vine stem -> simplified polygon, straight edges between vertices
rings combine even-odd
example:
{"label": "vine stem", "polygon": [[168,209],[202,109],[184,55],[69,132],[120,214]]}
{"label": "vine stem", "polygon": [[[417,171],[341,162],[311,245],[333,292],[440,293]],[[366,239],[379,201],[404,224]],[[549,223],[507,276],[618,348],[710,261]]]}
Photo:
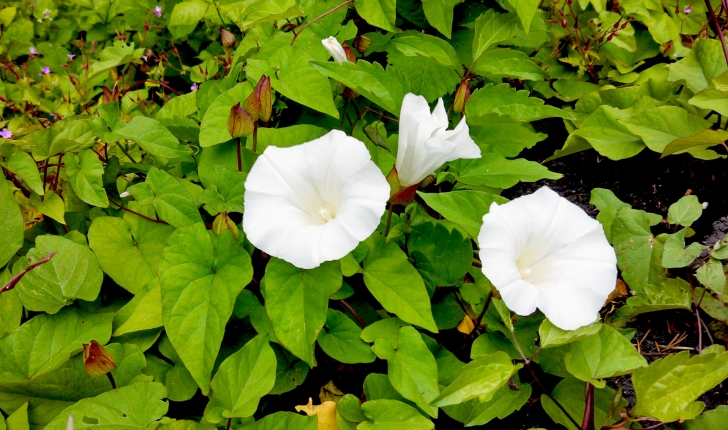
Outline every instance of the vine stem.
{"label": "vine stem", "polygon": [[138,216],[149,221],[162,224],[168,224],[168,223],[162,220],[150,218],[142,214],[125,207],[112,199],[108,200],[115,206],[120,209]]}
{"label": "vine stem", "polygon": [[709,12],[716,31],[720,40],[727,65],[728,63],[728,48],[725,41],[721,25],[715,13],[709,0],[704,0],[707,8]]}
{"label": "vine stem", "polygon": [[482,310],[474,323],[474,329],[476,330],[478,329],[483,318],[492,300],[493,294],[492,288],[490,292],[489,292],[485,302]]}
{"label": "vine stem", "polygon": [[342,299],[340,302],[356,319],[358,321],[362,328],[366,328],[366,325],[357,313],[346,301]]}
{"label": "vine stem", "polygon": [[314,19],[310,21],[301,27],[297,34],[294,31],[294,36],[289,46],[293,46],[297,38],[308,26],[332,13],[350,3],[354,3],[354,0],[348,0],[326,12]]}
{"label": "vine stem", "polygon": [[4,284],[2,288],[0,288],[0,293],[13,289],[23,277],[29,272],[35,268],[51,260],[56,253],[57,252],[53,252],[48,254],[41,259],[31,264],[25,269],[11,278],[8,282]]}
{"label": "vine stem", "polygon": [[576,428],[582,428],[574,419],[565,409],[551,394],[545,387],[540,380],[533,369],[531,363],[531,358],[527,358],[523,352],[517,340],[513,331],[511,331],[511,337],[516,348],[518,352],[521,356],[524,361],[524,366],[528,369],[535,381],[545,394],[554,402],[569,420],[573,423]]}
{"label": "vine stem", "polygon": [[393,211],[395,204],[394,204],[390,202],[390,205],[389,205],[387,218],[384,235],[385,239],[388,234],[390,230],[391,222]]}
{"label": "vine stem", "polygon": [[241,148],[242,144],[241,141],[242,137],[238,137],[237,142],[236,148],[237,154],[237,163],[238,171],[242,173],[242,165]]}
{"label": "vine stem", "polygon": [[585,409],[581,427],[580,426],[581,430],[595,430],[594,421],[594,386],[590,383],[586,381],[585,394]]}
{"label": "vine stem", "polygon": [[111,384],[112,389],[116,389],[117,387],[114,379],[111,373],[110,372],[106,373],[106,374]]}
{"label": "vine stem", "polygon": [[254,121],[253,136],[252,134],[253,139],[252,146],[252,152],[255,153],[256,153],[257,149],[257,139],[258,129],[258,125],[257,120],[255,123]]}

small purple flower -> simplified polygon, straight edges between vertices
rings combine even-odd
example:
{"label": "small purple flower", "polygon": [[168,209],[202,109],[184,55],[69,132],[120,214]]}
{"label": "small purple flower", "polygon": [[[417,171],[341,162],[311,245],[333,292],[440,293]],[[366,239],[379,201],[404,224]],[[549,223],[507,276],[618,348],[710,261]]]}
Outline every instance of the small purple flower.
{"label": "small purple flower", "polygon": [[69,62],[72,62],[76,55],[74,54],[67,54],[68,58],[69,58]]}
{"label": "small purple flower", "polygon": [[51,71],[49,67],[48,66],[44,66],[42,70],[42,74],[44,75],[48,75],[51,74]]}
{"label": "small purple flower", "polygon": [[162,9],[160,6],[156,6],[153,11],[152,13],[158,17],[161,17],[162,15]]}
{"label": "small purple flower", "polygon": [[144,54],[141,58],[146,62],[148,62],[148,57],[145,55]]}
{"label": "small purple flower", "polygon": [[684,7],[684,12],[687,16],[688,15],[691,13],[691,7],[692,6],[688,5]]}
{"label": "small purple flower", "polygon": [[55,114],[51,113],[49,113],[48,116],[52,119],[57,120],[58,118]]}
{"label": "small purple flower", "polygon": [[197,83],[195,83],[190,87],[191,91],[196,91],[198,88],[199,87]]}
{"label": "small purple flower", "polygon": [[4,138],[5,139],[9,139],[13,137],[13,133],[6,128],[3,128],[0,132],[0,137]]}
{"label": "small purple flower", "polygon": [[39,55],[39,52],[34,47],[30,47],[29,49],[30,53],[30,56],[33,57]]}

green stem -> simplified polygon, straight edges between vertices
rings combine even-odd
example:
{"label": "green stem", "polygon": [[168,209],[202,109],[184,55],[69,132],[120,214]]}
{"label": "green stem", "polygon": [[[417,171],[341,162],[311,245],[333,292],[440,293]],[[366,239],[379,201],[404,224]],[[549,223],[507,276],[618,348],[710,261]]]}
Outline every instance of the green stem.
{"label": "green stem", "polygon": [[394,204],[390,202],[390,204],[388,210],[388,214],[384,233],[385,237],[385,239],[390,230],[391,222],[393,211],[395,204]]}

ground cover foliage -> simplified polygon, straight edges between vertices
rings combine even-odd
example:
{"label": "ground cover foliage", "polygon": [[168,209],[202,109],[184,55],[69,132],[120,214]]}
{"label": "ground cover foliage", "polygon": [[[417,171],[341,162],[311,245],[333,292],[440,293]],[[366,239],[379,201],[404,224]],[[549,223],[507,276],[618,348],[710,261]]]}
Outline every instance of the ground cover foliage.
{"label": "ground cover foliage", "polygon": [[[564,124],[566,139],[549,160],[588,150],[615,161],[652,151],[652,164],[666,157],[692,157],[724,164],[728,123],[728,53],[721,37],[728,14],[722,1],[650,0],[506,0],[500,1],[414,0],[190,0],[180,1],[38,0],[0,4],[0,166],[0,385],[0,430],[64,429],[71,423],[76,429],[355,429],[506,428],[503,420],[539,407],[551,418],[537,423],[545,428],[592,429],[658,428],[720,430],[728,420],[728,405],[707,410],[699,398],[728,378],[728,353],[725,348],[728,301],[723,261],[728,258],[728,241],[721,238],[708,247],[695,240],[694,225],[706,204],[692,194],[673,201],[665,215],[636,209],[604,187],[590,190],[596,217],[616,254],[619,278],[596,323],[573,330],[561,330],[539,312],[524,317],[511,312],[481,270],[478,236],[491,204],[508,202],[501,194],[521,182],[559,179],[560,173],[518,155],[547,138],[533,124],[543,119]],[[243,230],[245,180],[257,158],[270,146],[288,148],[339,130],[363,142],[382,175],[389,175],[396,161],[402,103],[408,93],[422,95],[432,106],[442,97],[452,129],[464,115],[481,157],[446,162],[383,215],[377,230],[343,258],[305,270],[255,249]],[[696,346],[681,346],[681,338],[645,355],[631,321],[649,312],[670,312],[692,321]],[[343,61],[333,61],[322,40],[330,37],[345,45]],[[238,103],[249,130],[227,124]],[[526,417],[514,424],[512,428],[531,428]]]}

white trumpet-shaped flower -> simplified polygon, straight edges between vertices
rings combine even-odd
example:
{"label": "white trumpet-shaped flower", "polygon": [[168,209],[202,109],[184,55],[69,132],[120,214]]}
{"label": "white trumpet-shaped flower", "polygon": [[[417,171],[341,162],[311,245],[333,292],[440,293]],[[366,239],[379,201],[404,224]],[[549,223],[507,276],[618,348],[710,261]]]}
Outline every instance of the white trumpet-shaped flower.
{"label": "white trumpet-shaped flower", "polygon": [[480,149],[469,135],[469,130],[464,116],[454,130],[447,130],[448,124],[448,116],[441,98],[431,114],[426,98],[409,93],[404,97],[400,115],[397,158],[395,166],[400,184],[404,188],[418,184],[426,177],[446,162],[461,158],[478,158],[482,155]]}
{"label": "white trumpet-shaped flower", "polygon": [[250,242],[267,254],[283,259],[300,268],[311,269],[326,261],[336,260],[343,257],[374,232],[384,212],[390,188],[379,168],[372,162],[366,145],[338,130],[334,130],[322,137],[306,143],[288,148],[269,146],[256,161],[247,177],[245,184],[243,228]]}
{"label": "white trumpet-shaped flower", "polygon": [[617,271],[615,253],[606,238],[600,223],[590,217],[580,208],[545,186],[532,194],[520,197],[502,205],[492,204],[488,214],[484,215],[482,227],[478,236],[483,273],[499,291],[506,305],[518,315],[528,315],[539,309],[545,314],[554,325],[564,330],[573,330],[592,323],[609,295],[615,288]]}
{"label": "white trumpet-shaped flower", "polygon": [[348,61],[347,58],[346,53],[342,45],[335,37],[332,36],[322,40],[322,44],[331,55],[337,63],[342,64]]}

